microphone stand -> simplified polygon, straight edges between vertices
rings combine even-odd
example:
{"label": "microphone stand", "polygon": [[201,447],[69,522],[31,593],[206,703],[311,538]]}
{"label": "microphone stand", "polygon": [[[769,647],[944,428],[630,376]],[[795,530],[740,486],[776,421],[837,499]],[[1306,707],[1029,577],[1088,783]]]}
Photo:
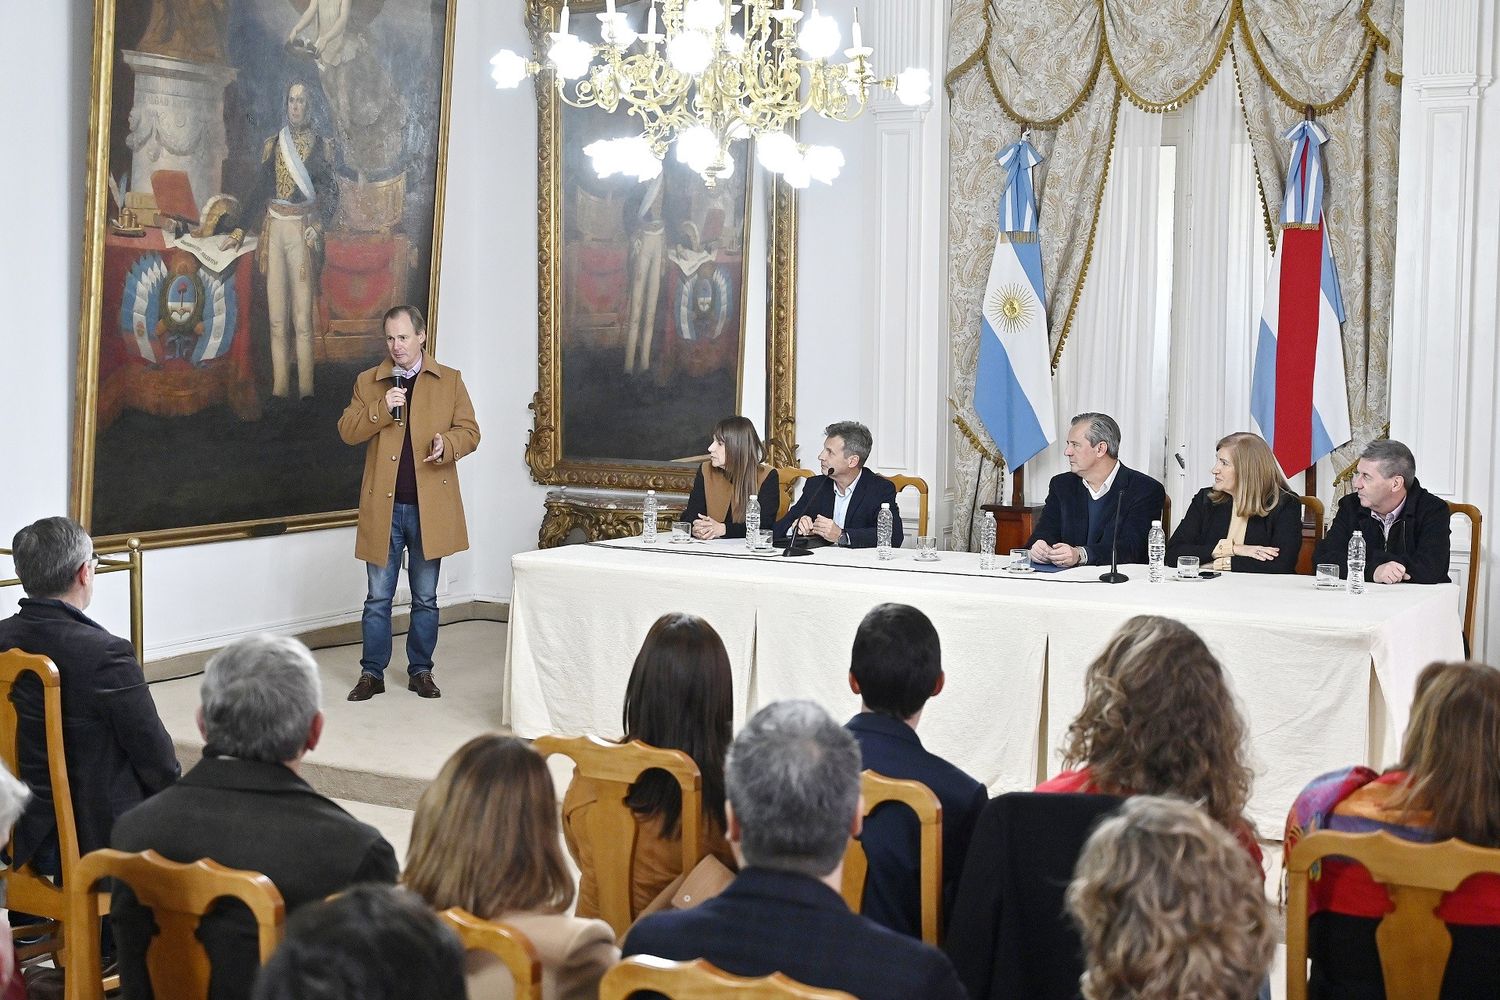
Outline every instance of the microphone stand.
{"label": "microphone stand", "polygon": [[799,549],[797,543],[799,538],[810,539],[810,536],[804,536],[797,530],[797,522],[794,521],[789,542],[782,554],[783,558],[790,557],[810,556],[814,553],[810,545],[805,545]]}
{"label": "microphone stand", "polygon": [[1116,584],[1127,582],[1129,578],[1118,570],[1118,539],[1122,507],[1125,488],[1122,483],[1117,501],[1116,512],[1111,550],[1111,570],[1100,575],[1101,582]]}

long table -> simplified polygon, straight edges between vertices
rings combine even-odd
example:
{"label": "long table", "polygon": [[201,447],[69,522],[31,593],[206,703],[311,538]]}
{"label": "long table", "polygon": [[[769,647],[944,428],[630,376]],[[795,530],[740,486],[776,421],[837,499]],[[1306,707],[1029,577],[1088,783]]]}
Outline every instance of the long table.
{"label": "long table", "polygon": [[843,720],[859,710],[846,680],[852,642],[859,620],[877,603],[893,601],[917,606],[933,620],[942,641],[946,687],[925,711],[918,731],[925,745],[985,782],[994,793],[1032,788],[1040,775],[1057,773],[1065,728],[1082,705],[1084,671],[1125,619],[1145,613],[1170,615],[1194,627],[1224,664],[1249,727],[1256,778],[1249,814],[1264,837],[1277,837],[1292,799],[1311,777],[1352,763],[1382,764],[1395,755],[1406,722],[1415,676],[1431,660],[1462,658],[1458,589],[1455,585],[1368,587],[1362,596],[1315,590],[1311,577],[1229,574],[1213,580],[1150,584],[1145,566],[1124,567],[1129,583],[1102,585],[1097,567],[1022,576],[979,571],[977,554],[944,552],[936,562],[917,562],[911,549],[879,562],[874,551],[827,548],[797,560],[750,555],[739,541],[648,546],[636,538],[516,554],[506,660],[506,719],[517,734],[529,738],[550,733],[619,736],[624,691],[634,657],[650,625],[665,611],[688,611],[707,619],[724,639],[733,672],[737,726],[760,706],[782,698],[812,698]]}

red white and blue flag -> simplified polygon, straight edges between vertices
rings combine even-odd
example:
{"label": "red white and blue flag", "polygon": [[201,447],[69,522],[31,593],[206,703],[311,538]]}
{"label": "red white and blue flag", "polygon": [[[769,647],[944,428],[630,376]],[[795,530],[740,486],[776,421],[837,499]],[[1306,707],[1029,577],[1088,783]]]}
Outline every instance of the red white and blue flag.
{"label": "red white and blue flag", "polygon": [[1253,366],[1251,402],[1252,417],[1274,452],[1283,471],[1290,476],[1303,471],[1352,437],[1341,336],[1345,313],[1339,280],[1323,216],[1324,177],[1320,146],[1328,140],[1328,133],[1314,121],[1302,121],[1282,135],[1294,144],[1281,215],[1281,234],[1268,279]]}

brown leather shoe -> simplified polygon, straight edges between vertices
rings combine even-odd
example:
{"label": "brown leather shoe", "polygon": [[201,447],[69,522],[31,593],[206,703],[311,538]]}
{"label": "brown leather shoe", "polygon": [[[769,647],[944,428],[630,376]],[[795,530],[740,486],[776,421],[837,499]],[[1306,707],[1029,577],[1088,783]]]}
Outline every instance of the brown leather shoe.
{"label": "brown leather shoe", "polygon": [[423,671],[409,677],[408,690],[416,692],[421,698],[441,698],[441,692],[433,680],[431,671]]}
{"label": "brown leather shoe", "polygon": [[367,674],[362,673],[357,683],[347,696],[347,700],[353,702],[367,701],[374,696],[385,692],[385,686],[384,681]]}

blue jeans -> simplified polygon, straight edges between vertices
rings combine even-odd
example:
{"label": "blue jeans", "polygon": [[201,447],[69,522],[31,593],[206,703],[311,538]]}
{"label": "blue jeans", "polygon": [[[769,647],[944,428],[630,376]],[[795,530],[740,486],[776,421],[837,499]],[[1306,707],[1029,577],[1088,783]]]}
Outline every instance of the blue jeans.
{"label": "blue jeans", "polygon": [[383,566],[367,563],[367,593],[362,616],[362,673],[381,680],[392,652],[391,607],[404,552],[407,556],[412,601],[406,647],[409,676],[431,670],[439,623],[436,591],[441,560],[423,558],[418,507],[414,504],[395,503],[393,509],[388,556]]}

